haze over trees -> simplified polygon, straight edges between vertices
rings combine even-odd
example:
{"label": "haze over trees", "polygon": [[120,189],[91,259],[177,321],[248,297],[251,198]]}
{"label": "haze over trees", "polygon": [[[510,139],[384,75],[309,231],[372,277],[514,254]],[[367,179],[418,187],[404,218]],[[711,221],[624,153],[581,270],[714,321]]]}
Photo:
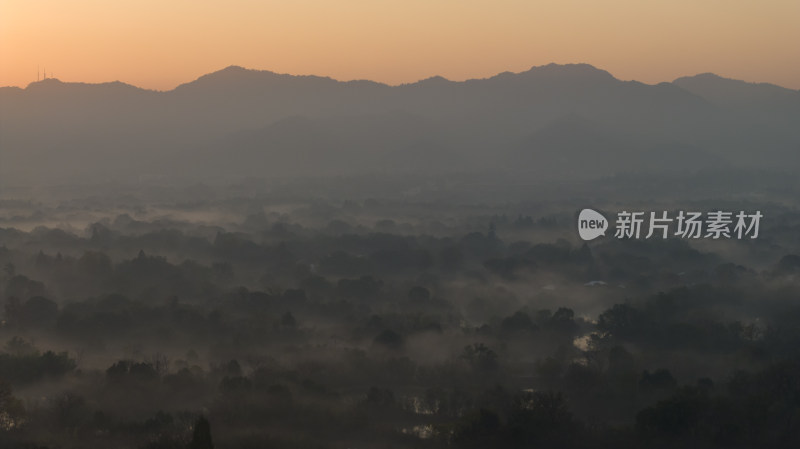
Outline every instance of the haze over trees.
{"label": "haze over trees", "polygon": [[[340,448],[531,448],[783,448],[800,446],[800,301],[800,254],[797,171],[800,109],[797,91],[701,75],[653,86],[621,80],[588,65],[550,66],[460,83],[434,78],[403,86],[282,75],[230,67],[164,93],[119,84],[88,85],[46,80],[22,89],[0,88],[0,447],[12,449],[99,448],[163,449]],[[761,211],[763,218],[758,239],[614,238],[613,233],[585,243],[575,228],[578,210],[591,206],[612,219],[617,211]]]}

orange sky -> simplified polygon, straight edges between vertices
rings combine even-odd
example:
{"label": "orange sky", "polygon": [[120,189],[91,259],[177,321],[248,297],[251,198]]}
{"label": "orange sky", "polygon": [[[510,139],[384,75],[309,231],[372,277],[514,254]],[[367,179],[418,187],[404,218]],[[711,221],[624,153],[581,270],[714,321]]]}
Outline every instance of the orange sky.
{"label": "orange sky", "polygon": [[36,79],[37,64],[64,81],[100,82],[118,80],[143,87],[164,90],[232,64],[284,73],[325,75],[340,79],[370,79],[395,84],[417,80],[438,74],[454,80],[489,76],[504,71],[523,71],[537,64],[587,62],[622,78],[654,83],[707,71],[749,81],[769,82],[800,90],[800,0],[591,0],[258,0],[0,0],[0,85],[24,86]]}

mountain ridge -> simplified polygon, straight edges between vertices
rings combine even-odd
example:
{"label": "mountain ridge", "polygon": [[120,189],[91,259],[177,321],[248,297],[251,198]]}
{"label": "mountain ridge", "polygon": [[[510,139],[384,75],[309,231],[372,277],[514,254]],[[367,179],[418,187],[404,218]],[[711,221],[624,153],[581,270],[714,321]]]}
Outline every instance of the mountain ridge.
{"label": "mountain ridge", "polygon": [[[693,159],[741,166],[773,164],[786,169],[800,163],[800,95],[790,90],[750,84],[708,75],[655,84],[621,80],[589,64],[548,64],[517,73],[505,72],[486,78],[452,81],[438,76],[395,86],[365,80],[343,81],[312,75],[292,75],[232,66],[202,76],[168,91],[145,90],[125,83],[66,83],[52,78],[21,88],[0,88],[0,177],[17,180],[96,177],[100,173],[134,177],[143,172],[184,173],[199,153],[209,162],[195,176],[214,176],[214,165],[227,167],[230,174],[275,173],[288,176],[314,166],[314,174],[404,169],[447,170],[526,170],[533,166],[548,167],[541,176],[608,176],[620,171],[696,170]],[[577,170],[574,165],[586,162],[597,170]],[[289,117],[301,117],[287,126]]]}
{"label": "mountain ridge", "polygon": [[451,80],[439,75],[433,75],[416,81],[397,84],[390,84],[367,79],[339,80],[329,76],[310,74],[290,74],[261,69],[251,69],[237,65],[230,65],[221,69],[201,75],[193,80],[181,83],[171,89],[163,90],[149,89],[118,80],[94,83],[77,81],[78,82],[66,82],[54,77],[31,82],[26,87],[12,86],[0,86],[0,89],[17,87],[24,90],[31,86],[55,82],[65,85],[124,85],[134,87],[141,90],[165,93],[201,81],[205,81],[217,78],[229,78],[233,75],[242,76],[258,76],[289,79],[310,79],[334,81],[340,83],[356,83],[365,82],[390,87],[396,87],[413,85],[432,80],[443,81],[456,84],[490,80],[497,78],[502,78],[512,75],[540,75],[561,76],[580,73],[584,75],[593,74],[608,78],[618,79],[609,72],[586,63],[574,63],[562,64],[550,63],[545,65],[533,66],[527,70],[519,72],[504,71],[487,77],[479,78],[470,78],[459,81]]}

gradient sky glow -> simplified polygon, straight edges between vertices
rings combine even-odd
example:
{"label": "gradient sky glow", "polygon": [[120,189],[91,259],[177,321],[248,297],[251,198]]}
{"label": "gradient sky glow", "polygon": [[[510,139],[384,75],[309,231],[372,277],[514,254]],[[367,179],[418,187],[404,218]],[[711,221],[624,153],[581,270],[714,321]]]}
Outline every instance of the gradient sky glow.
{"label": "gradient sky glow", "polygon": [[456,80],[485,77],[504,71],[519,71],[549,63],[586,62],[608,71],[619,78],[654,83],[704,72],[750,81],[769,82],[800,90],[800,0],[610,0],[288,0],[284,1],[254,0],[0,0],[0,86],[25,86],[36,79],[37,65],[65,81],[100,82],[118,80],[146,88],[165,90],[231,64],[285,73],[326,75],[340,80],[369,79],[397,85],[436,75]]}

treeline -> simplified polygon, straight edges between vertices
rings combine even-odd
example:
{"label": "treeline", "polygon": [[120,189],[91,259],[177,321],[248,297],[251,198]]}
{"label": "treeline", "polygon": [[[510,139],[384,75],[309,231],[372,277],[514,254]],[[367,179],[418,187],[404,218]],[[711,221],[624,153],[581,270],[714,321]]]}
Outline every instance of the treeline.
{"label": "treeline", "polygon": [[[0,446],[11,448],[194,448],[331,447],[546,447],[550,448],[649,447],[795,447],[798,443],[800,333],[797,328],[800,258],[787,249],[758,269],[741,265],[725,253],[702,252],[681,240],[618,241],[578,245],[563,239],[509,238],[504,233],[554,228],[556,221],[497,216],[481,230],[448,236],[411,233],[405,226],[380,220],[373,228],[332,221],[322,230],[252,218],[236,233],[214,228],[153,229],[136,222],[92,226],[86,238],[58,230],[0,230],[0,291],[3,295],[0,363]],[[763,255],[755,242],[742,250]],[[123,233],[124,227],[141,227],[140,232]]]}

